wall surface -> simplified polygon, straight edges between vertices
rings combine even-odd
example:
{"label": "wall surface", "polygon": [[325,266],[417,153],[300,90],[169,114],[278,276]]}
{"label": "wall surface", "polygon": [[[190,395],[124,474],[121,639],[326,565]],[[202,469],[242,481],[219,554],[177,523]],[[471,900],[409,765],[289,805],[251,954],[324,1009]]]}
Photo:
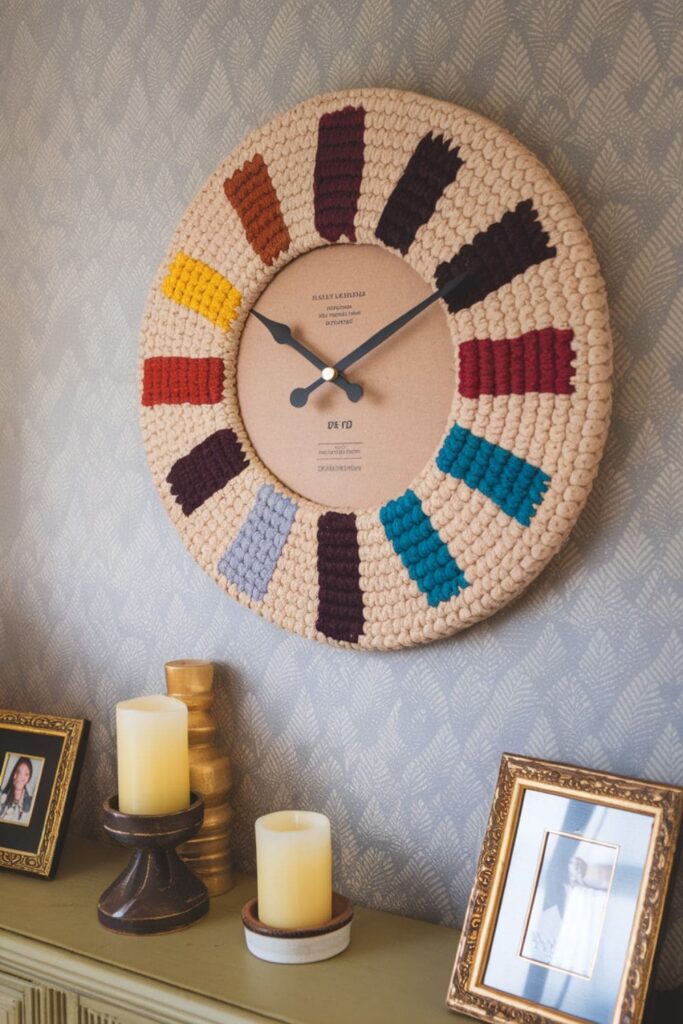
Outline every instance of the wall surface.
{"label": "wall surface", "polygon": [[[0,704],[90,718],[94,724],[72,828],[81,833],[96,832],[99,801],[115,789],[113,711],[116,700],[162,689],[162,663],[176,657],[208,657],[218,664],[218,716],[235,771],[236,851],[239,867],[253,869],[253,820],[257,814],[290,804],[314,807],[331,815],[336,835],[338,885],[357,901],[455,925],[462,919],[502,751],[507,750],[683,784],[682,474],[683,296],[678,268],[683,244],[683,10],[677,0],[513,0],[286,2],[6,0],[0,5],[0,230],[2,253],[0,396]],[[615,342],[616,405],[607,451],[592,496],[568,544],[523,599],[453,640],[403,653],[374,655],[327,649],[285,634],[229,600],[193,562],[164,513],[146,465],[138,424],[137,335],[148,286],[182,211],[213,168],[247,132],[277,112],[314,93],[364,85],[392,86],[431,94],[471,107],[509,128],[545,162],[572,198],[591,233],[608,285]],[[680,877],[659,977],[662,985],[683,982],[683,886]]]}

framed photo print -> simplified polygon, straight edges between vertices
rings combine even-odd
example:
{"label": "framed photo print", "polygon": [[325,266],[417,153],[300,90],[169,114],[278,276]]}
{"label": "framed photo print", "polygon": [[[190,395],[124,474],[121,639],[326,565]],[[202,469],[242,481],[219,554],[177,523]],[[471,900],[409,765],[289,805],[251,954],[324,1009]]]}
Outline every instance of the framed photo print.
{"label": "framed photo print", "polygon": [[641,1021],[681,824],[683,789],[574,767],[504,754],[498,782],[447,997],[447,1007],[483,1020],[532,1024],[637,1024]]}
{"label": "framed photo print", "polygon": [[73,799],[87,734],[88,724],[85,720],[63,718],[0,709],[0,866],[49,878],[55,874],[62,841]]}

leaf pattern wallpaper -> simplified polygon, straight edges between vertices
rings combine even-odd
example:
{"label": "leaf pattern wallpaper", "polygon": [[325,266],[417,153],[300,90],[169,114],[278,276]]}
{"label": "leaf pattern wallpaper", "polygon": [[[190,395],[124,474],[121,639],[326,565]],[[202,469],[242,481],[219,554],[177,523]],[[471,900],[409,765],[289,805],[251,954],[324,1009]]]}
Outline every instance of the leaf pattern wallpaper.
{"label": "leaf pattern wallpaper", "polygon": [[[163,688],[163,662],[177,657],[205,657],[217,664],[217,710],[223,743],[234,765],[235,857],[239,869],[254,869],[253,820],[263,812],[294,804],[328,813],[335,833],[337,885],[356,901],[451,925],[461,923],[503,750],[683,784],[682,404],[683,336],[683,5],[677,0],[376,0],[260,2],[256,0],[4,0],[0,8],[0,232],[2,254],[0,396],[0,704],[90,718],[94,724],[71,829],[96,836],[100,801],[115,790],[114,703]],[[372,654],[327,649],[284,633],[228,599],[192,561],[161,506],[144,459],[138,422],[137,334],[148,287],[182,211],[217,163],[256,125],[317,92],[366,85],[402,87],[461,103],[503,124],[544,161],[571,197],[591,234],[608,286],[615,345],[615,410],[606,452],[590,501],[565,548],[523,597],[495,616],[450,640],[400,653]],[[683,881],[679,875],[657,980],[662,987],[683,982]]]}

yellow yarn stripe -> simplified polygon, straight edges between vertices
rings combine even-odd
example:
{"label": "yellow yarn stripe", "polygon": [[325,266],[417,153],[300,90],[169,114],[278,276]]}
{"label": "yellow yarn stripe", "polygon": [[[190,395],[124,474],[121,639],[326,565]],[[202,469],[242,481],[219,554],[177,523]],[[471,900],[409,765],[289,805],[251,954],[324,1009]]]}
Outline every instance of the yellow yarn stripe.
{"label": "yellow yarn stripe", "polygon": [[225,331],[236,315],[241,299],[241,294],[230,281],[209,265],[188,255],[181,251],[176,256],[167,276],[162,283],[162,291],[170,299],[202,315]]}

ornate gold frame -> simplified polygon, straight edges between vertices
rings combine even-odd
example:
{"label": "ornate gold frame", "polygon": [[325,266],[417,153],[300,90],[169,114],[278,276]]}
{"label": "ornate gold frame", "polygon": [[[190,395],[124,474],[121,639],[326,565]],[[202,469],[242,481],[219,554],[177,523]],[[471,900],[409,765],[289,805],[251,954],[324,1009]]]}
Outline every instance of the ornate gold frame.
{"label": "ornate gold frame", "polygon": [[14,731],[63,737],[63,741],[37,853],[29,853],[0,846],[0,868],[7,868],[45,877],[51,877],[56,867],[56,861],[73,792],[74,778],[83,750],[88,724],[85,720],[59,717],[0,709],[0,728],[5,727]]}
{"label": "ornate gold frame", "polygon": [[641,1024],[645,1001],[683,814],[683,788],[634,779],[508,754],[504,754],[447,996],[446,1007],[486,1021],[522,1024],[578,1024],[579,1018],[488,987],[483,980],[516,835],[524,792],[531,789],[650,815],[653,819],[653,831],[614,1017],[611,1024]]}

